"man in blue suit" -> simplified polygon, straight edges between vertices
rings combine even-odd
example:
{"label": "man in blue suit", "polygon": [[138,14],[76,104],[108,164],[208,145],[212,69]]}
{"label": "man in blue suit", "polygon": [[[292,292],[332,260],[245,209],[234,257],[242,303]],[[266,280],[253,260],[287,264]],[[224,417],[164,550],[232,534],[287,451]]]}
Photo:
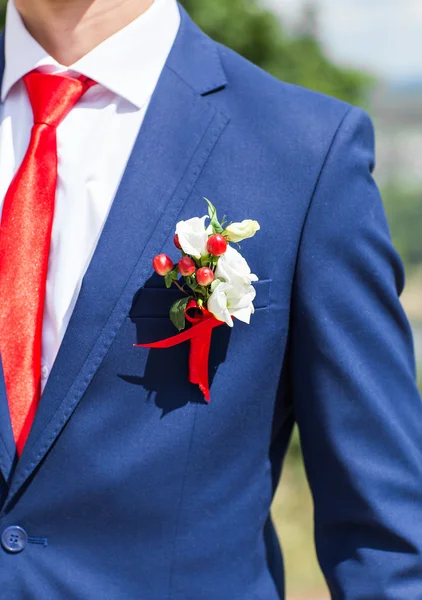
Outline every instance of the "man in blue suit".
{"label": "man in blue suit", "polygon": [[[421,600],[422,594],[422,406],[416,385],[411,331],[398,299],[403,287],[403,268],[391,242],[379,194],[371,174],[374,167],[373,128],[363,110],[274,79],[201,32],[174,0],[10,0],[5,35],[1,40],[0,184],[2,216],[0,242],[0,346],[3,365],[0,380],[0,433],[1,509],[0,590],[6,600],[190,600],[279,600],[284,597],[281,555],[269,514],[293,424],[298,423],[314,503],[317,553],[333,598],[349,600]],[[204,214],[204,196],[232,220],[257,219],[262,230],[241,249],[258,279],[252,324],[218,327],[213,335],[210,359],[211,402],[207,405],[198,389],[187,381],[188,344],[161,351],[133,347],[176,334],[167,310],[181,293],[153,276],[151,261],[158,253],[172,254],[176,222]]]}

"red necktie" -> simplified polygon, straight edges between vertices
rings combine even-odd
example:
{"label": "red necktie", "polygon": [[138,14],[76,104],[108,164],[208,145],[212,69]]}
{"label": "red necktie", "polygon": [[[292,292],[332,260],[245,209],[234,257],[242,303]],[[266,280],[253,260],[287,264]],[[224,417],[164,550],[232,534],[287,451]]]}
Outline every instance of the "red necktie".
{"label": "red necktie", "polygon": [[8,190],[4,200],[0,231],[0,349],[12,426],[18,454],[22,452],[32,424],[40,398],[41,342],[45,293],[57,181],[57,127],[93,82],[86,78],[76,79],[62,75],[41,73],[34,71],[23,77],[32,107],[34,120],[29,146],[23,161]]}

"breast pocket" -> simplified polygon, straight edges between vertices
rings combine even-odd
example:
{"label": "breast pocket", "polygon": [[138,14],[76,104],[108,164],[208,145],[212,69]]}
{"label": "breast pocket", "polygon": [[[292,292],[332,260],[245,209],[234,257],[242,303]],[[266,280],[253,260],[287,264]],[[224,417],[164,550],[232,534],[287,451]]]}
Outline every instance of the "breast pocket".
{"label": "breast pocket", "polygon": [[[186,296],[180,290],[174,287],[168,289],[164,287],[144,287],[138,291],[134,299],[129,315],[130,319],[153,318],[169,318],[169,312],[171,307],[175,301]],[[270,301],[271,279],[266,279],[253,283],[256,290],[256,297],[254,302],[255,310],[267,309],[270,305]]]}
{"label": "breast pocket", "polygon": [[[160,397],[167,398],[166,402],[170,405],[170,397],[175,403],[180,402],[184,404],[188,401],[203,402],[203,396],[198,387],[189,383],[187,374],[190,346],[187,342],[165,349],[151,349],[141,354],[144,361],[142,380],[148,389],[160,391]],[[163,287],[153,287],[147,286],[140,289],[134,298],[132,307],[128,316],[134,327],[130,329],[132,344],[148,344],[152,342],[160,341],[177,335],[178,331],[169,318],[169,312],[172,305],[177,299],[185,297],[183,292],[174,287],[167,289]],[[224,363],[229,353],[233,331],[237,332],[235,344],[243,346],[242,341],[249,327],[236,327],[223,326],[214,330],[209,361],[209,370],[211,384],[220,364]],[[254,304],[256,312],[252,317],[251,324],[257,324],[267,319],[266,311],[269,311],[270,303],[271,279],[253,283],[256,290],[256,296]],[[162,374],[165,366],[165,376]]]}

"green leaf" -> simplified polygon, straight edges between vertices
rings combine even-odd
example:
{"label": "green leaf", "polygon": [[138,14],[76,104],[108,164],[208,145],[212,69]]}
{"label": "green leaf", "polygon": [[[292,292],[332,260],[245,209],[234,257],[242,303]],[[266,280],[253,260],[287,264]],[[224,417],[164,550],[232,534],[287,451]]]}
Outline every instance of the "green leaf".
{"label": "green leaf", "polygon": [[207,203],[208,207],[208,212],[210,220],[210,223],[213,229],[214,233],[220,233],[224,230],[223,229],[219,221],[218,221],[216,208],[214,206],[207,198],[204,198]]}
{"label": "green leaf", "polygon": [[196,290],[195,289],[196,293],[200,294],[204,297],[206,297],[208,292],[207,288],[202,286],[199,286],[199,284]]}
{"label": "green leaf", "polygon": [[194,291],[198,288],[198,285],[195,278],[191,276],[186,276],[185,279],[186,284]]}
{"label": "green leaf", "polygon": [[215,206],[206,198],[204,198],[208,206],[208,214],[211,221],[215,218],[217,217],[217,212]]}
{"label": "green leaf", "polygon": [[172,272],[171,272],[164,276],[166,288],[170,288],[173,282]]}
{"label": "green leaf", "polygon": [[178,300],[173,304],[170,310],[170,318],[172,322],[179,331],[183,330],[185,327],[185,310],[188,303],[191,298],[190,297],[186,297]]}

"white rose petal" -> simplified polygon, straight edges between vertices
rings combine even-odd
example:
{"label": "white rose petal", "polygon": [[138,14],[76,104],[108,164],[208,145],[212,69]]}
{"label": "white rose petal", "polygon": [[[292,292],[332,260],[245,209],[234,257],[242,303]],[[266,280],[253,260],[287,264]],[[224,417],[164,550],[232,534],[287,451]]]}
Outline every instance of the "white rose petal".
{"label": "white rose petal", "polygon": [[235,285],[232,283],[223,283],[219,284],[211,295],[208,301],[208,310],[219,320],[225,322],[232,327],[233,323],[232,316],[249,325],[251,316],[254,312],[253,304],[256,294],[255,288],[249,284],[243,284]]}
{"label": "white rose petal", "polygon": [[226,291],[232,287],[230,284],[224,283],[220,283],[213,292],[208,300],[207,307],[210,312],[215,316],[215,318],[226,323],[232,328],[234,324],[227,307],[227,300]]}
{"label": "white rose petal", "polygon": [[207,247],[208,238],[212,229],[205,227],[205,220],[208,219],[208,215],[201,218],[195,217],[185,221],[180,221],[176,226],[176,233],[178,237],[180,245],[185,253],[198,259],[208,254]]}
{"label": "white rose petal", "polygon": [[216,278],[222,279],[235,285],[249,285],[253,281],[258,281],[257,276],[251,273],[250,267],[246,261],[236,249],[229,245],[228,245],[226,253],[219,258],[215,273]]}
{"label": "white rose petal", "polygon": [[239,242],[245,239],[252,238],[259,229],[260,231],[260,226],[258,222],[253,220],[245,220],[240,223],[233,223],[227,227],[224,233],[228,241],[235,242]]}
{"label": "white rose petal", "polygon": [[233,286],[230,290],[227,291],[227,301],[229,313],[232,316],[243,322],[249,324],[251,315],[255,312],[253,302],[256,296],[256,289],[251,285],[246,285],[238,288]]}
{"label": "white rose petal", "polygon": [[[253,315],[253,311],[248,307],[249,308],[245,308],[234,311],[232,316],[243,322],[247,324],[250,324],[250,320],[252,313]],[[253,305],[252,304],[252,308],[253,310]]]}

